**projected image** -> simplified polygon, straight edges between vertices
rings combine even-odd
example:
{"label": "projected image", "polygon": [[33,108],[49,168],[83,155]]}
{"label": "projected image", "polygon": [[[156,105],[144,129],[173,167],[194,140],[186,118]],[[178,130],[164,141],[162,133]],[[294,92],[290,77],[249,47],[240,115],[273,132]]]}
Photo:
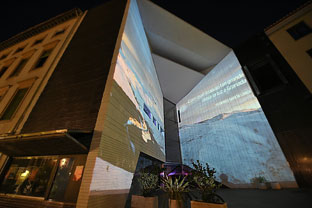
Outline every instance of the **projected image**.
{"label": "projected image", "polygon": [[140,117],[129,116],[128,120],[124,123],[130,145],[132,151],[135,151],[136,146],[135,143],[138,138],[136,137],[132,137],[129,131],[132,127],[139,129],[141,131],[140,140],[146,143],[154,143],[165,155],[165,145],[163,125],[163,106],[162,95],[155,69],[148,44],[143,27],[134,24],[135,23],[140,22],[139,16],[134,15],[129,17],[128,23],[132,22],[133,23],[133,27],[126,26],[123,36],[121,46],[118,57],[114,75],[114,79],[118,85],[123,91],[134,105],[136,110],[140,113]]}
{"label": "projected image", "polygon": [[[163,108],[163,98],[147,40],[140,17],[139,11],[135,0],[131,0],[129,10],[115,67],[112,82],[109,88],[109,94],[104,102],[107,102],[104,120],[104,124],[99,146],[99,154],[94,165],[94,170],[90,190],[95,197],[100,197],[99,193],[106,195],[112,193],[127,194],[131,186],[133,175],[136,169],[140,153],[142,152],[149,156],[165,162],[165,148]],[[119,203],[121,203],[126,198],[122,198]]]}
{"label": "projected image", "polygon": [[206,76],[192,91],[177,104],[177,108],[180,112],[181,118],[179,125],[179,132],[183,163],[191,166],[192,161],[200,160],[203,164],[207,162],[216,169],[219,180],[228,185],[243,184],[249,184],[254,177],[263,176],[269,181],[290,182],[294,182],[295,180],[293,175],[268,122],[242,71],[241,67],[234,53],[231,52],[210,72]]}
{"label": "projected image", "polygon": [[[111,164],[126,171],[133,172],[136,167],[138,157],[141,152],[163,161],[165,160],[165,148],[163,112],[163,98],[146,36],[144,31],[136,1],[131,1],[128,15],[114,71],[112,87],[110,90],[110,94],[106,120],[103,133],[103,138],[101,144],[104,148],[102,159]],[[107,153],[107,149],[112,150]]]}

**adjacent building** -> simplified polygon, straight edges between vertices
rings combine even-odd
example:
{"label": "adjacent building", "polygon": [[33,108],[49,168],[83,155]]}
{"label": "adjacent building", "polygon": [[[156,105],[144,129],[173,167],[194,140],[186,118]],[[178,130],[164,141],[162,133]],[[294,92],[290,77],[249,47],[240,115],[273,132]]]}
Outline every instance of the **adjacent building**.
{"label": "adjacent building", "polygon": [[311,67],[312,59],[308,52],[312,46],[311,21],[311,2],[304,5],[276,23],[269,27],[263,32],[255,35],[235,49],[237,55],[255,95],[256,95],[283,151],[295,176],[296,180],[300,187],[311,187],[312,183],[311,173],[312,169],[312,157],[311,153],[312,143],[311,139],[312,133],[312,122],[311,118],[312,114],[311,91]]}
{"label": "adjacent building", "polygon": [[309,1],[304,5],[291,13],[282,19],[273,24],[264,30],[266,34],[275,46],[305,85],[309,90],[311,94],[312,92],[312,28],[312,3]]}

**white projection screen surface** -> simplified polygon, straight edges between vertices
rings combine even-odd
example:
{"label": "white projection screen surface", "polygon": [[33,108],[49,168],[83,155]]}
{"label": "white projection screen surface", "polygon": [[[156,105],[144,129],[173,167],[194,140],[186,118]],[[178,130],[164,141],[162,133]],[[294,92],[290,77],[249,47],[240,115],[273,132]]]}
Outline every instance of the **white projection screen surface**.
{"label": "white projection screen surface", "polygon": [[[121,120],[129,145],[131,154],[141,151],[158,159],[164,160],[165,156],[164,123],[163,112],[163,97],[152,58],[151,53],[142,23],[136,1],[132,0],[130,6],[128,17],[126,24],[124,33],[122,37],[121,48],[120,48],[114,75],[114,80],[118,86],[121,94],[126,95],[126,101],[120,100],[123,104],[128,103],[125,110],[129,113],[128,120]],[[135,133],[139,130],[140,134]]]}
{"label": "white projection screen surface", "polygon": [[123,33],[112,81],[112,85],[107,100],[108,103],[104,122],[104,128],[101,137],[99,156],[96,159],[90,191],[110,193],[113,189],[117,193],[128,193],[141,151],[158,160],[165,161],[165,142],[164,137],[163,98],[154,65],[152,59],[150,49],[145,34],[136,1],[131,0],[124,31]]}
{"label": "white projection screen surface", "polygon": [[201,80],[199,84],[185,97],[177,104],[177,109],[180,113],[179,133],[183,163],[192,167],[192,162],[198,160],[202,163],[207,163],[217,171],[218,180],[222,181],[225,184],[234,187],[239,184],[251,184],[251,180],[255,177],[263,176],[269,181],[279,182],[287,184],[296,184],[293,174],[286,159],[268,122],[257,99],[254,95],[244,75],[240,65],[233,51],[232,51]]}

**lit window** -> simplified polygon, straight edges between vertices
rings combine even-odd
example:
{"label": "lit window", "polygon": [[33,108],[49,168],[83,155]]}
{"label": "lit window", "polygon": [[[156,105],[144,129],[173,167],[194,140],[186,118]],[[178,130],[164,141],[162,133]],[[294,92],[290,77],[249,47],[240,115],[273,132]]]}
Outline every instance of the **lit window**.
{"label": "lit window", "polygon": [[23,89],[18,89],[16,93],[11,101],[1,116],[0,120],[10,120],[16,111],[18,107],[21,103],[27,92],[29,88],[21,88]]}
{"label": "lit window", "polygon": [[47,60],[53,49],[49,49],[44,51],[43,52],[39,58],[33,69],[34,70],[43,66]]}
{"label": "lit window", "polygon": [[28,62],[29,58],[23,58],[19,63],[18,65],[10,75],[9,78],[14,76],[18,76],[19,74],[22,70],[26,64]]}
{"label": "lit window", "polygon": [[304,22],[302,21],[292,27],[288,29],[287,28],[287,32],[293,37],[293,39],[297,40],[311,33],[312,32],[311,28]]}
{"label": "lit window", "polygon": [[312,48],[310,49],[307,51],[306,51],[311,58],[312,58]]}
{"label": "lit window", "polygon": [[44,197],[47,188],[49,187],[48,184],[50,178],[53,173],[53,169],[56,165],[57,160],[53,157],[23,157],[25,158],[19,157],[15,157],[11,160],[9,168],[8,168],[4,178],[3,179],[0,184],[0,192],[5,193],[21,195],[40,197]]}

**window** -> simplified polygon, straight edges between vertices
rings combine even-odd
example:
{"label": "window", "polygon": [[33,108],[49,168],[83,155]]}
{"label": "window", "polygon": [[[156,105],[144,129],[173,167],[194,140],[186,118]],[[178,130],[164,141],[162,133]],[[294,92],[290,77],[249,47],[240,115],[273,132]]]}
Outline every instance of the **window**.
{"label": "window", "polygon": [[247,68],[247,66],[244,66],[244,69],[247,76],[254,90],[257,95],[263,94],[275,91],[279,89],[283,86],[288,83],[287,79],[284,76],[280,71],[278,66],[275,62],[271,57],[262,60],[257,63],[252,65]]}
{"label": "window", "polygon": [[6,72],[9,67],[10,66],[3,66],[0,70],[0,79],[5,72]]}
{"label": "window", "polygon": [[17,48],[17,49],[14,54],[15,54],[24,50],[25,46],[21,47]]}
{"label": "window", "polygon": [[312,48],[310,49],[307,51],[306,51],[311,58],[312,58]]}
{"label": "window", "polygon": [[3,54],[0,58],[0,60],[2,60],[6,58],[7,56],[7,54]]}
{"label": "window", "polygon": [[86,159],[86,155],[70,155],[68,156],[42,156],[20,157],[13,157],[12,160],[7,163],[5,170],[3,179],[0,183],[0,193],[18,195],[22,195],[36,197],[46,197],[47,200],[52,201],[60,201],[72,203],[76,203],[78,195],[85,163]]}
{"label": "window", "polygon": [[34,70],[43,66],[47,60],[53,49],[49,49],[44,51],[43,52],[39,58],[33,69]]}
{"label": "window", "polygon": [[43,40],[43,38],[41,39],[36,40],[33,44],[33,46],[38,44],[42,42]]}
{"label": "window", "polygon": [[287,28],[287,32],[293,37],[293,39],[297,40],[311,33],[312,32],[311,29],[305,22],[302,21],[292,27],[288,29]]}
{"label": "window", "polygon": [[4,177],[3,181],[0,187],[0,192],[3,193],[32,196],[39,197],[44,197],[49,184],[49,181],[52,175],[53,171],[52,171],[55,166],[57,162],[57,158],[51,157],[26,157],[22,158],[13,158],[10,166]]}
{"label": "window", "polygon": [[0,120],[10,120],[14,114],[24,98],[29,88],[21,88],[23,89],[18,89],[13,98],[3,113],[0,118]]}
{"label": "window", "polygon": [[23,58],[19,63],[18,65],[10,75],[9,78],[13,77],[14,76],[18,76],[19,74],[26,64],[28,62],[29,58]]}
{"label": "window", "polygon": [[54,35],[52,36],[54,37],[60,35],[64,33],[66,29],[65,28],[57,31],[56,31]]}

